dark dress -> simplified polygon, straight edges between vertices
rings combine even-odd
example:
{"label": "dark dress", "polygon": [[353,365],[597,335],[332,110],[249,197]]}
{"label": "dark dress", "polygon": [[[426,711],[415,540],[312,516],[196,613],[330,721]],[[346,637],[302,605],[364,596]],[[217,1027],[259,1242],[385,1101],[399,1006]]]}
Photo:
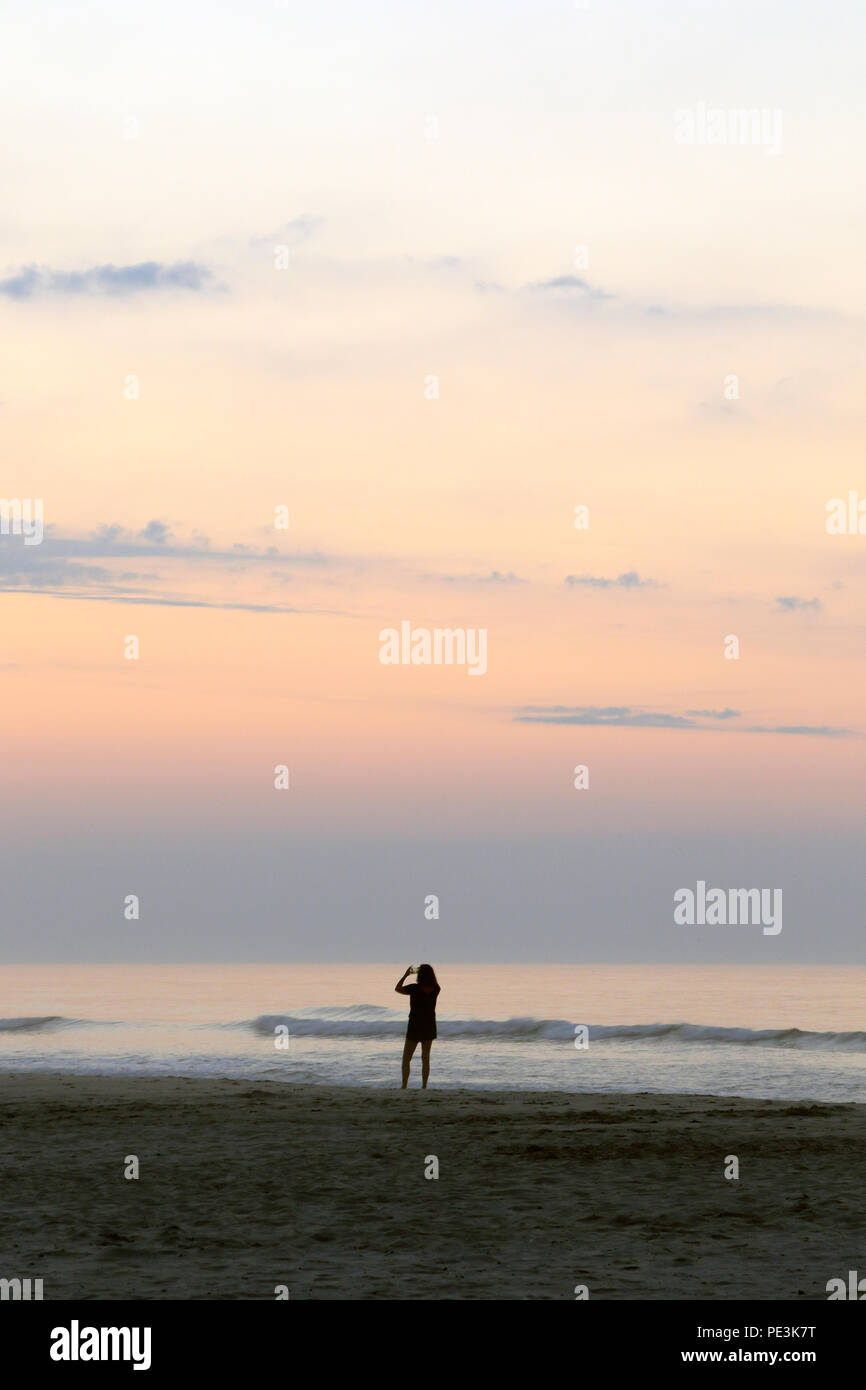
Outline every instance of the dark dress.
{"label": "dark dress", "polygon": [[437,984],[428,995],[419,984],[412,984],[405,987],[406,991],[410,996],[410,1009],[406,1037],[407,1041],[419,1042],[432,1040],[437,1037],[436,1014],[436,1000],[442,988]]}

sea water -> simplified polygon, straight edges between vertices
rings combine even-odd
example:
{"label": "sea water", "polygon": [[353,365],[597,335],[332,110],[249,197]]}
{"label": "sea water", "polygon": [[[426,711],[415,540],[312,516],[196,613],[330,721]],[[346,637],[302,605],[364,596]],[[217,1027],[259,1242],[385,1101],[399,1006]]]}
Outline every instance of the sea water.
{"label": "sea water", "polygon": [[[439,1036],[433,1047],[431,1085],[442,1088],[682,1093],[866,1102],[866,967],[817,966],[434,964],[443,990],[438,1001]],[[85,1073],[197,1076],[385,1087],[397,1085],[408,1001],[393,990],[406,964],[276,965],[12,965],[0,971],[0,1069]],[[416,1052],[412,1084],[417,1083],[421,1057]]]}

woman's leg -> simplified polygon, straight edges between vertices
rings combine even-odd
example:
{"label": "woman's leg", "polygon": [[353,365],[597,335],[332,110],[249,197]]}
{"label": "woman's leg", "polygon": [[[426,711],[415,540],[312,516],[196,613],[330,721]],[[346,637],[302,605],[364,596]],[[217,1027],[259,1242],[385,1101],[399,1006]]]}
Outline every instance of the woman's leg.
{"label": "woman's leg", "polygon": [[407,1038],[404,1047],[402,1061],[402,1088],[407,1088],[410,1072],[410,1065],[411,1059],[417,1046],[417,1041]]}
{"label": "woman's leg", "polygon": [[422,1042],[422,1088],[426,1088],[430,1069],[430,1052],[432,1044],[432,1039]]}

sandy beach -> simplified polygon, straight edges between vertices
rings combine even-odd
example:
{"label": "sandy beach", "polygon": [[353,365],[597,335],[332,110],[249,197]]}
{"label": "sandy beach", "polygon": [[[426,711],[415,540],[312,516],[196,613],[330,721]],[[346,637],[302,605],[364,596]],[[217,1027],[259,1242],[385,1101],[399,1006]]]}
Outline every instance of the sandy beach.
{"label": "sandy beach", "polygon": [[[866,1142],[866,1107],[681,1096],[378,1090],[199,1080],[8,1074],[0,1075],[0,1164],[2,1168],[2,1277],[43,1278],[45,1299],[274,1299],[276,1285],[286,1285],[291,1299],[573,1299],[575,1284],[587,1284],[591,1299],[824,1299],[826,1280],[864,1266],[864,1219],[856,1182]],[[724,1180],[725,1158],[739,1156],[740,1180]],[[130,1154],[138,1158],[139,1178],[123,1177]],[[426,1178],[431,1156],[438,1158],[439,1178]]]}

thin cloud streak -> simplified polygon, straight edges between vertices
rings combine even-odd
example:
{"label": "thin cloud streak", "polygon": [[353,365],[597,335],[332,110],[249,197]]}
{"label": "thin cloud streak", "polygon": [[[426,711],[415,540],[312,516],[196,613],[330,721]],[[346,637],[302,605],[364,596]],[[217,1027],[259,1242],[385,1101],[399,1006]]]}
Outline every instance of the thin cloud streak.
{"label": "thin cloud streak", "polygon": [[128,594],[119,594],[70,593],[64,590],[25,587],[8,591],[13,593],[35,596],[60,598],[70,601],[114,603],[132,606],[138,605],[251,612],[260,614],[293,615],[314,614],[318,616],[340,616],[339,610],[329,610],[224,601],[210,601],[197,599],[149,596],[132,593]]}
{"label": "thin cloud streak", "polygon": [[15,301],[25,301],[44,296],[101,296],[118,297],[145,291],[183,290],[200,292],[211,288],[214,280],[212,272],[202,264],[192,261],[175,262],[171,264],[150,261],[127,266],[99,265],[80,271],[62,271],[34,265],[22,267],[14,274],[0,282],[0,294]]}
{"label": "thin cloud streak", "polygon": [[854,738],[862,736],[848,729],[827,726],[749,726],[742,732],[786,735],[819,737],[835,739],[840,738]]}
{"label": "thin cloud streak", "polygon": [[695,721],[685,716],[654,712],[633,711],[630,707],[573,707],[559,706],[547,707],[525,706],[515,714],[515,722],[615,727],[696,728]]}
{"label": "thin cloud streak", "polygon": [[823,605],[817,597],[807,600],[795,595],[789,596],[777,596],[775,600],[776,610],[784,612],[807,611],[819,612],[823,610]]}
{"label": "thin cloud streak", "polygon": [[325,219],[320,216],[305,213],[291,220],[275,231],[252,238],[249,243],[252,247],[268,246],[273,247],[276,243],[296,247],[302,245],[317,233],[324,224]]}
{"label": "thin cloud streak", "polygon": [[587,587],[599,589],[619,588],[628,589],[651,588],[659,587],[657,581],[650,579],[641,579],[637,571],[628,571],[612,579],[610,578],[587,575],[566,575],[565,584],[574,587]]}
{"label": "thin cloud streak", "polygon": [[[540,706],[523,706],[514,713],[514,722],[537,724],[630,728],[651,728],[732,733],[752,733],[807,736],[830,738],[853,738],[861,736],[850,730],[828,726],[792,725],[731,727],[726,725],[727,720],[741,715],[738,710],[708,711],[689,711],[684,715],[638,710],[622,706],[596,707]],[[695,717],[699,715],[715,722],[706,724],[698,723]]]}
{"label": "thin cloud streak", "polygon": [[69,559],[148,558],[194,560],[214,563],[289,564],[325,566],[333,562],[330,557],[319,551],[303,552],[285,552],[275,546],[257,550],[239,543],[229,549],[211,549],[207,537],[185,542],[173,541],[172,533],[166,523],[155,519],[137,532],[115,525],[101,526],[88,537],[58,536],[48,526],[41,546],[26,548],[0,543],[0,569],[3,565],[2,554],[17,556],[21,563],[20,567],[37,568],[47,560]]}

